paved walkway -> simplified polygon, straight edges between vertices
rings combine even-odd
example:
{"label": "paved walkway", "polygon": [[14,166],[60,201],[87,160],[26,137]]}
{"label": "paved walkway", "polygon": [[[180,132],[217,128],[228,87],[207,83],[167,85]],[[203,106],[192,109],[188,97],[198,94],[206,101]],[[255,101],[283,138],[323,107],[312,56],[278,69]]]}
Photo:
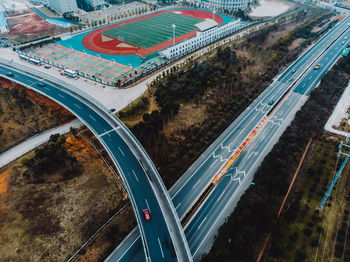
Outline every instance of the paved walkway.
{"label": "paved walkway", "polygon": [[64,134],[69,132],[71,127],[77,128],[78,127],[82,126],[82,122],[81,121],[77,119],[67,124],[59,126],[59,127],[48,130],[40,134],[34,136],[21,143],[0,155],[0,168],[11,162],[15,160],[19,157],[27,153],[32,150],[48,141],[51,135],[54,134],[58,133],[60,134]]}

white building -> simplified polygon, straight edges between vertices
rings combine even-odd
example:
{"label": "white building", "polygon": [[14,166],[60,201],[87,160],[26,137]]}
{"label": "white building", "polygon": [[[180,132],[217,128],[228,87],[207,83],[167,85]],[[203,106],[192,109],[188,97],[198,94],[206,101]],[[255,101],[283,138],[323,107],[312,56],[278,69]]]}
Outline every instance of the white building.
{"label": "white building", "polygon": [[240,9],[243,10],[247,9],[251,0],[192,0],[192,2],[198,5],[205,6],[203,7],[215,10],[222,10],[236,11]]}
{"label": "white building", "polygon": [[43,5],[47,5],[48,4],[48,0],[30,0],[31,3],[41,5],[42,4]]}
{"label": "white building", "polygon": [[49,6],[62,13],[69,12],[74,12],[78,11],[76,0],[49,0],[48,3]]}
{"label": "white building", "polygon": [[159,52],[161,56],[170,59],[174,58],[178,58],[186,54],[202,47],[209,44],[238,30],[240,23],[240,19],[232,21],[228,23],[221,26],[218,26],[216,22],[212,19],[208,19],[204,21],[195,25],[199,29],[194,37],[187,39],[169,47],[164,49]]}

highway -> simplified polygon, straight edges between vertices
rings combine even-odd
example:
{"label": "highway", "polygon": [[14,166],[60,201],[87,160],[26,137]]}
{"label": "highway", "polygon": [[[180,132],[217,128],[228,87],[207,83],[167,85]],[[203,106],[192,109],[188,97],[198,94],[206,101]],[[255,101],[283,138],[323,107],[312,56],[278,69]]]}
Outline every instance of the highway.
{"label": "highway", "polygon": [[[215,233],[224,220],[233,210],[235,204],[248,186],[256,169],[265,155],[269,152],[273,144],[269,140],[273,134],[274,143],[278,140],[288,122],[286,119],[291,120],[294,112],[302,102],[306,101],[305,92],[309,93],[312,88],[306,90],[311,86],[315,86],[322,76],[339,56],[342,49],[346,44],[345,34],[349,38],[348,25],[350,19],[346,18],[304,53],[271,84],[216,140],[193,164],[170,190],[170,194],[180,218],[184,217],[186,213],[201,195],[216,174],[226,162],[229,157],[240,145],[256,126],[286,93],[292,86],[297,91],[287,95],[285,102],[280,103],[275,114],[271,116],[268,122],[243,152],[232,167],[230,171],[218,184],[185,228],[185,233],[189,243],[191,251],[194,256],[194,260],[198,260],[211,244]],[[107,261],[143,261],[138,253],[140,243],[136,230],[108,257]],[[312,69],[317,62],[321,64],[319,71]],[[338,36],[342,36],[332,47],[328,48]],[[257,146],[264,151],[251,150]],[[321,56],[325,49],[327,54]],[[227,202],[231,204],[228,209]]]}
{"label": "highway", "polygon": [[[98,102],[84,93],[55,78],[47,76],[38,71],[0,58],[0,75],[29,88],[50,98],[66,108],[78,117],[94,134],[105,148],[115,165],[122,179],[132,204],[139,227],[139,231],[145,244],[144,248],[140,248],[143,260],[156,261],[192,261],[183,231],[172,203],[164,185],[157,171],[144,150],[135,138],[122,122]],[[142,210],[147,208],[152,216],[150,221],[145,220]]]}
{"label": "highway", "polygon": [[344,46],[349,42],[350,32],[349,27],[345,24],[346,32],[315,62],[320,64],[320,68],[316,71],[313,65],[302,78],[294,85],[293,89],[279,104],[270,115],[267,123],[249,145],[230,170],[218,184],[206,201],[187,226],[185,232],[187,238],[195,261],[199,259],[209,248],[217,230],[227,216],[232,211],[238,200],[253,178],[255,172],[263,159],[269,152],[293,119],[295,114],[301,107],[307,99],[309,94],[317,85],[323,76],[339,57]]}

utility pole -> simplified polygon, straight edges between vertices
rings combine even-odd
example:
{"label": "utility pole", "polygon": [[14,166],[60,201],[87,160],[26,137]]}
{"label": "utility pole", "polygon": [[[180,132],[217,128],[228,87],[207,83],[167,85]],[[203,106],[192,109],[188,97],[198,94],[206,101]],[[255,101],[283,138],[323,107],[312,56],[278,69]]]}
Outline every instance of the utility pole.
{"label": "utility pole", "polygon": [[343,154],[346,157],[337,173],[328,189],[325,194],[319,206],[319,209],[322,210],[324,206],[325,203],[330,195],[331,192],[336,183],[340,176],[344,168],[350,157],[350,149],[349,140],[350,136],[348,136],[345,141],[345,143],[343,143],[343,141],[340,142],[339,147],[339,151],[337,154],[338,161]]}
{"label": "utility pole", "polygon": [[173,32],[173,45],[175,45],[175,33],[176,25],[174,24],[172,24]]}

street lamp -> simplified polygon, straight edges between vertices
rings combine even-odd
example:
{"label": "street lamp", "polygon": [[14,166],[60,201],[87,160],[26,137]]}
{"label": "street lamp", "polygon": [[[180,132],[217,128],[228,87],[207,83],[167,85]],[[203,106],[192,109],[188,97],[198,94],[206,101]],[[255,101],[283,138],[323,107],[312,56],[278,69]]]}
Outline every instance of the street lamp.
{"label": "street lamp", "polygon": [[173,45],[175,45],[175,33],[176,25],[174,24],[172,24],[173,32]]}
{"label": "street lamp", "polygon": [[214,9],[213,11],[213,17],[212,18],[215,22],[214,16],[216,12],[215,11]]}

